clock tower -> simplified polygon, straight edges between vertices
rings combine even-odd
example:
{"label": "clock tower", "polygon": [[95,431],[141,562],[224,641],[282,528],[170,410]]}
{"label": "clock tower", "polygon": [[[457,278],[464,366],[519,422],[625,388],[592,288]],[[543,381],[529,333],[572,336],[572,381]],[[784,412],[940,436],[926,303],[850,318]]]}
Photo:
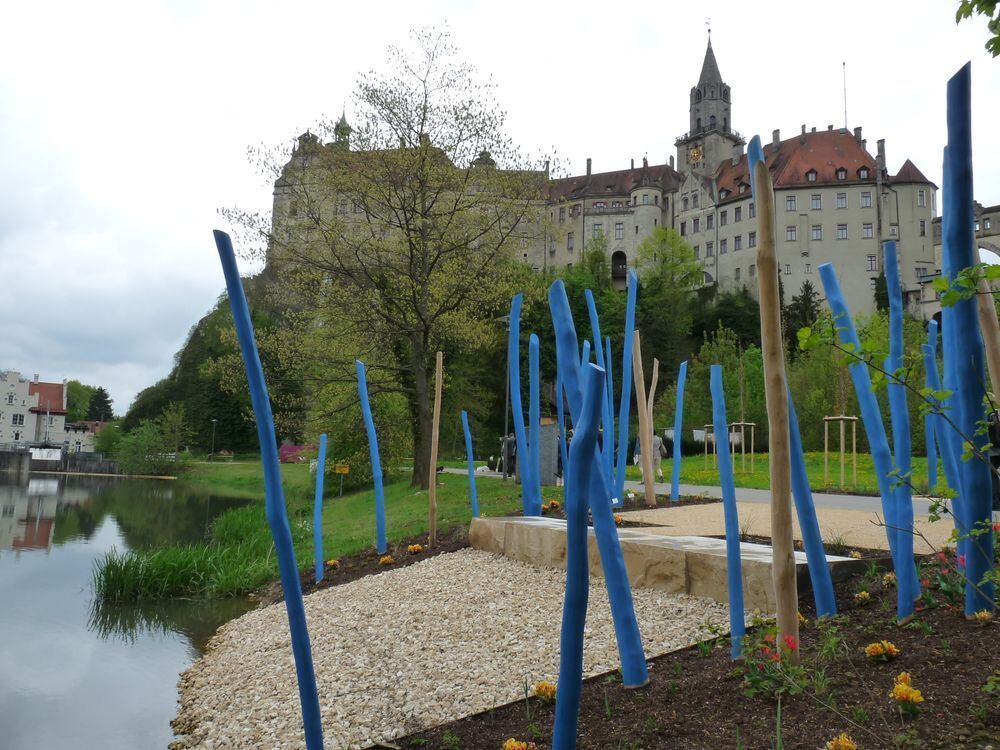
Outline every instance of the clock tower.
{"label": "clock tower", "polygon": [[746,142],[731,126],[731,94],[729,86],[723,82],[709,36],[707,49],[698,83],[691,89],[689,113],[690,117],[689,132],[677,139],[675,143],[678,150],[678,162],[680,170],[699,173],[706,176],[714,174],[720,163],[724,160],[732,157],[734,146],[742,147]]}

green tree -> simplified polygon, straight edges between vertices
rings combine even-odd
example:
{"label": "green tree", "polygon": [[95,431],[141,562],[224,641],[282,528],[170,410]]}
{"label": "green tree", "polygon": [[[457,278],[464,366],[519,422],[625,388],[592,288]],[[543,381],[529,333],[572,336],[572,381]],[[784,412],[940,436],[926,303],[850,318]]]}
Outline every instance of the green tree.
{"label": "green tree", "polygon": [[799,352],[798,332],[801,328],[813,325],[820,313],[819,295],[810,280],[805,280],[798,295],[793,296],[791,301],[785,309],[784,320],[785,345],[787,356],[791,359],[795,359]]}
{"label": "green tree", "polygon": [[95,450],[106,455],[115,455],[123,435],[120,422],[117,420],[105,423],[95,437]]}
{"label": "green tree", "polygon": [[760,313],[758,303],[747,287],[743,286],[738,289],[714,294],[714,298],[707,304],[703,306],[693,328],[694,334],[707,340],[719,327],[732,331],[741,346],[760,345]]}
{"label": "green tree", "polygon": [[877,312],[884,313],[888,312],[889,304],[887,284],[887,280],[883,268],[876,279],[874,289],[874,301]]}
{"label": "green tree", "polygon": [[164,451],[162,432],[156,422],[146,421],[123,436],[118,444],[117,459],[121,471],[128,474],[153,474],[162,468],[165,462],[162,455]]}
{"label": "green tree", "polygon": [[[509,305],[512,258],[522,242],[536,239],[541,198],[547,176],[539,161],[526,158],[505,133],[505,115],[497,106],[492,84],[481,84],[471,67],[460,61],[446,31],[426,29],[413,32],[413,50],[390,49],[391,69],[362,76],[357,87],[354,131],[342,120],[333,129],[331,147],[305,135],[287,165],[282,157],[271,162],[280,189],[273,234],[267,219],[230,211],[229,216],[266,240],[259,252],[267,258],[273,283],[281,285],[287,302],[312,315],[312,323],[337,333],[322,349],[295,351],[308,362],[314,389],[334,382],[353,384],[355,357],[368,363],[371,393],[399,393],[406,399],[412,431],[414,485],[427,486],[429,464],[434,353],[439,349],[467,353],[495,333],[495,318]],[[347,410],[354,401],[336,407]]]}
{"label": "green tree", "polygon": [[990,35],[984,47],[994,57],[1000,56],[1000,3],[996,0],[960,0],[958,9],[956,13],[956,23],[971,18],[973,14],[985,16],[987,20],[987,29]]}
{"label": "green tree", "polygon": [[114,418],[112,403],[113,403],[107,391],[102,387],[97,387],[90,398],[87,415],[87,419],[101,421],[110,420]]}
{"label": "green tree", "polygon": [[78,422],[88,419],[90,401],[97,389],[96,387],[83,384],[76,380],[69,380],[66,385],[67,405],[66,422]]}
{"label": "green tree", "polygon": [[192,431],[187,421],[186,413],[183,403],[177,402],[172,402],[165,408],[158,421],[161,431],[165,448],[175,454],[179,453],[182,445],[191,437]]}

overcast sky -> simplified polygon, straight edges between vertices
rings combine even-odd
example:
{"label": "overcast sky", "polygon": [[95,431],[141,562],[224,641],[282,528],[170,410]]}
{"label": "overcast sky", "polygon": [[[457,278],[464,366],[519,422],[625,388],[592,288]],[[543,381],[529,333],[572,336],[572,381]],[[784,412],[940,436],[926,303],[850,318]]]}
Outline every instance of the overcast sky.
{"label": "overcast sky", "polygon": [[566,2],[309,2],[97,1],[6,3],[0,61],[0,255],[2,275],[0,366],[52,380],[72,378],[107,387],[122,413],[138,391],[166,375],[191,326],[211,308],[224,286],[210,230],[225,226],[216,211],[222,206],[267,209],[271,187],[246,159],[248,146],[281,144],[348,104],[357,74],[384,65],[386,45],[403,42],[411,25],[447,23],[466,58],[496,81],[515,141],[532,151],[556,149],[564,166],[576,174],[592,156],[595,172],[623,168],[634,158],[660,163],[674,153],[673,140],[688,129],[688,91],[699,75],[706,45],[706,18],[711,17],[713,45],[724,80],[732,87],[732,126],[745,135],[796,134],[802,126],[843,125],[842,60],[847,64],[848,125],[863,127],[872,151],[877,138],[885,138],[890,171],[908,157],[940,185],[946,79],[965,61],[973,60],[976,197],[986,205],[1000,203],[1000,161],[988,143],[1000,118],[1000,62],[984,53],[985,22],[953,23],[956,3],[945,0],[656,3]]}

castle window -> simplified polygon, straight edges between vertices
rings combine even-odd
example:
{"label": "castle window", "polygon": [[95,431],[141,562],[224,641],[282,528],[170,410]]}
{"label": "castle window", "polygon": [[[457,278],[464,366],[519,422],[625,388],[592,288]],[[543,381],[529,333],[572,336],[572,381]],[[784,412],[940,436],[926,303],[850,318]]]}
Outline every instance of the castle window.
{"label": "castle window", "polygon": [[847,209],[847,193],[836,193],[836,209]]}
{"label": "castle window", "polygon": [[812,194],[811,197],[811,210],[822,210],[822,198],[821,194]]}
{"label": "castle window", "polygon": [[719,222],[720,226],[726,226],[728,223],[728,212],[724,210],[719,214]]}
{"label": "castle window", "polygon": [[564,206],[559,208],[559,220],[560,222],[564,222],[566,217],[566,210]]}
{"label": "castle window", "polygon": [[594,210],[595,209],[602,209],[606,208],[606,204],[607,205],[605,201],[595,201],[593,205]]}
{"label": "castle window", "polygon": [[748,186],[744,183],[740,183],[739,188],[739,194],[745,194]]}
{"label": "castle window", "polygon": [[749,218],[755,218],[756,214],[755,205],[754,201],[749,204]]}
{"label": "castle window", "polygon": [[806,262],[805,267],[805,273],[809,275],[812,271],[811,264]]}
{"label": "castle window", "polygon": [[699,207],[699,195],[697,192],[692,195],[692,204],[695,208]]}
{"label": "castle window", "polygon": [[870,208],[872,205],[872,193],[869,191],[863,191],[860,196],[860,206],[863,208]]}
{"label": "castle window", "polygon": [[864,180],[869,179],[870,172],[867,167],[861,167],[859,170],[859,177]]}
{"label": "castle window", "polygon": [[738,251],[742,250],[742,235],[736,235],[734,238],[734,251]]}
{"label": "castle window", "polygon": [[709,119],[709,128],[711,129],[715,129],[716,127],[716,119],[715,115],[711,115]]}
{"label": "castle window", "polygon": [[603,223],[594,223],[593,226],[592,236],[596,238],[603,235]]}
{"label": "castle window", "polygon": [[695,217],[692,222],[692,231],[696,233],[700,231],[700,217]]}
{"label": "castle window", "polygon": [[926,220],[919,220],[919,236],[926,236]]}
{"label": "castle window", "polygon": [[729,194],[729,191],[726,189],[722,189],[719,194],[720,200],[724,200]]}
{"label": "castle window", "polygon": [[748,269],[749,274],[750,278],[754,278],[756,274],[756,269],[755,264],[751,264]]}
{"label": "castle window", "polygon": [[862,237],[865,239],[873,239],[874,236],[873,231],[873,223],[863,223],[862,228]]}
{"label": "castle window", "polygon": [[791,265],[786,263],[785,266],[785,275],[791,275]]}
{"label": "castle window", "polygon": [[714,229],[714,214],[710,213],[706,217],[706,225],[707,229]]}
{"label": "castle window", "polygon": [[786,198],[786,211],[796,211],[796,195],[787,195]]}
{"label": "castle window", "polygon": [[817,182],[817,173],[815,169],[811,169],[806,173],[806,177],[808,182]]}
{"label": "castle window", "polygon": [[837,224],[837,240],[844,240],[848,239],[848,224]]}
{"label": "castle window", "polygon": [[755,231],[748,233],[748,247],[752,248],[756,247],[757,243],[757,235]]}
{"label": "castle window", "polygon": [[575,233],[570,231],[567,235],[566,246],[568,251],[573,252],[575,245]]}
{"label": "castle window", "polygon": [[719,255],[728,253],[728,242],[725,238],[719,241]]}
{"label": "castle window", "polygon": [[624,222],[615,222],[615,239],[619,240],[623,239],[624,233]]}
{"label": "castle window", "polygon": [[681,221],[680,224],[680,232],[681,236],[686,236],[686,228],[687,224],[686,221]]}
{"label": "castle window", "polygon": [[698,245],[694,245],[693,248],[694,256],[696,259],[700,259],[700,246]]}
{"label": "castle window", "polygon": [[643,194],[642,197],[642,201],[643,205],[648,205],[649,203],[649,194]]}
{"label": "castle window", "polygon": [[737,281],[741,280],[740,279],[741,270],[738,266],[735,270],[735,274],[734,279]]}
{"label": "castle window", "polygon": [[689,200],[687,196],[682,197],[682,209],[686,211],[689,207]]}
{"label": "castle window", "polygon": [[877,259],[877,255],[867,255],[867,272],[875,272],[878,270]]}
{"label": "castle window", "polygon": [[791,225],[786,227],[786,241],[797,241],[797,226]]}
{"label": "castle window", "polygon": [[714,244],[711,240],[706,243],[706,257],[712,257],[714,254]]}
{"label": "castle window", "polygon": [[918,191],[918,207],[926,207],[926,202],[925,191],[922,189]]}
{"label": "castle window", "polygon": [[836,176],[837,180],[842,181],[847,179],[847,170],[842,167],[837,169]]}
{"label": "castle window", "polygon": [[740,222],[742,219],[742,206],[738,206],[734,208],[734,222]]}
{"label": "castle window", "polygon": [[811,230],[811,240],[818,241],[822,240],[822,225],[812,225]]}

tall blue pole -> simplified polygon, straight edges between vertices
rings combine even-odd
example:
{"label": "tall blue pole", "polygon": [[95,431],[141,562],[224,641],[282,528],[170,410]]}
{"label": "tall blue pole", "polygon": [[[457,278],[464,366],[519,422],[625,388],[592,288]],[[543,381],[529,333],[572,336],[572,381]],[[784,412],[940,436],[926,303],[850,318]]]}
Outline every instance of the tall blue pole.
{"label": "tall blue pole", "polygon": [[567,574],[560,642],[560,663],[552,746],[553,750],[575,750],[582,681],[584,635],[589,588],[587,511],[592,469],[591,461],[596,452],[596,440],[604,388],[604,373],[593,364],[584,368],[583,383],[585,390],[581,408],[577,411],[565,499],[567,522]]}
{"label": "tall blue pole", "polygon": [[[608,335],[605,339],[606,385],[606,401],[604,409],[604,427],[603,432],[605,437],[601,443],[605,468],[605,473],[609,487],[614,487],[615,455],[613,437],[615,433],[613,364],[611,339]],[[619,505],[623,503],[623,498],[615,497]]]}
{"label": "tall blue pole", "polygon": [[[594,531],[602,563],[619,651],[624,685],[634,687],[648,682],[648,672],[633,604],[631,590],[610,502],[610,489],[600,468],[600,456],[596,447],[588,463],[590,467],[590,505],[593,518]],[[577,354],[578,348],[577,337],[563,282],[559,279],[549,289],[549,300],[556,340],[557,362],[564,385],[571,418],[576,425],[582,409],[583,386]],[[577,491],[572,481],[566,491],[567,496]],[[570,455],[571,468],[576,459],[571,448]]]}
{"label": "tall blue pole", "polygon": [[[952,273],[957,274],[979,262],[974,235],[973,181],[971,131],[971,63],[967,63],[947,83],[947,118],[949,174],[944,187],[945,214],[951,216],[943,241],[943,254],[949,255]],[[965,614],[970,617],[980,610],[995,611],[994,584],[983,579],[993,566],[992,502],[991,469],[985,461],[969,460],[962,464],[965,521],[968,530],[974,534],[967,544]],[[954,306],[956,369],[959,386],[957,393],[959,424],[966,435],[973,436],[984,418],[985,379],[984,348],[978,324],[977,301],[973,298],[959,300]]]}
{"label": "tall blue pole", "polygon": [[[539,340],[536,334],[532,333],[529,338],[529,411],[528,466],[522,468],[522,492],[525,499],[526,514],[537,516],[541,514],[540,457],[540,385],[539,362]],[[531,469],[529,474],[524,469]]]}
{"label": "tall blue pole", "polygon": [[[933,413],[929,412],[924,416],[925,434],[925,441],[927,460],[927,472],[928,494],[933,494],[937,484],[937,473],[938,465],[937,446],[935,438],[935,419]],[[931,389],[928,357],[936,365],[936,357],[938,326],[937,321],[932,320],[928,323],[927,342],[923,347],[925,364],[925,385]]]}
{"label": "tall blue pole", "polygon": [[320,435],[318,455],[317,459],[313,524],[315,572],[316,582],[318,583],[323,580],[324,570],[323,538],[322,527],[322,515],[326,456],[327,448],[327,435],[324,433]]}
{"label": "tall blue pole", "polygon": [[714,432],[717,437],[718,466],[723,498],[727,559],[726,569],[731,636],[731,656],[734,661],[742,656],[742,645],[745,632],[745,616],[741,559],[741,546],[739,522],[735,494],[735,483],[730,451],[721,365],[713,364],[710,368],[710,388],[712,399]]}
{"label": "tall blue pole", "polygon": [[[897,526],[895,494],[891,486],[893,467],[887,436],[873,388],[867,365],[855,360],[849,367],[871,452],[881,499],[883,514],[887,528],[887,538],[893,558],[894,567],[897,572],[901,569],[895,542],[895,535],[889,531]],[[832,314],[838,337],[845,349],[854,352],[860,351],[861,347],[853,321],[850,315],[832,263],[819,264],[820,276]]]}
{"label": "tall blue pole", "polygon": [[[888,393],[893,440],[894,461],[898,475],[895,485],[897,538],[896,542],[901,568],[897,568],[897,619],[902,621],[913,616],[915,600],[920,596],[920,586],[913,558],[913,528],[914,516],[910,484],[912,471],[910,421],[905,386],[890,377]],[[904,321],[901,287],[899,277],[896,242],[888,241],[883,244],[885,273],[889,300],[889,372],[898,373],[903,369]]]}
{"label": "tall blue pole", "polygon": [[673,460],[671,480],[671,501],[679,501],[679,484],[681,469],[682,455],[683,411],[684,393],[688,362],[686,360],[681,363],[679,368],[676,395],[673,444]]}
{"label": "tall blue pole", "polygon": [[528,460],[527,437],[525,433],[524,416],[521,395],[520,362],[520,317],[523,300],[523,295],[519,293],[512,298],[508,327],[508,343],[509,393],[516,444],[517,460],[517,471],[520,475],[522,498],[522,510],[525,516],[530,515],[527,489],[530,485],[527,464]]}
{"label": "tall blue pole", "polygon": [[790,389],[787,392],[789,422],[792,493],[807,558],[808,570],[818,617],[832,617],[837,614],[836,601],[830,572],[806,469],[799,425]]}
{"label": "tall blue pole", "polygon": [[475,477],[474,454],[473,456],[472,439],[468,417],[466,410],[461,410],[461,418],[467,455],[467,464],[470,492],[470,500],[472,516],[479,517],[480,513],[479,509]]}
{"label": "tall blue pole", "polygon": [[[621,394],[619,413],[618,452],[613,496],[620,499],[624,497],[624,490],[629,438],[632,374],[632,358],[637,288],[637,276],[634,269],[629,269],[625,329],[625,339],[623,343],[623,360]],[[613,439],[613,435],[606,435],[604,439]]]}
{"label": "tall blue pole", "polygon": [[[603,432],[605,436],[614,435],[614,427],[613,408],[608,394],[611,385],[610,380],[610,338],[607,339],[607,351],[602,344],[601,332],[598,313],[592,291],[586,288],[585,295],[593,340],[592,348],[596,355],[597,365],[605,371],[605,396],[602,400],[602,414]],[[613,442],[606,439],[602,442],[601,449],[602,457],[609,468],[613,464]],[[611,476],[609,472],[609,483],[611,483]]]}
{"label": "tall blue pole", "polygon": [[[958,440],[954,430],[945,420],[944,415],[937,410],[943,409],[943,404],[935,398],[933,411],[929,415],[932,419],[932,426],[937,437],[936,442],[940,449],[941,461],[944,471],[946,484],[956,493],[960,492],[961,482],[959,468]],[[936,359],[933,352],[928,345],[924,345],[924,361],[928,387],[934,392],[942,391],[942,385],[939,374]]]}
{"label": "tall blue pole", "polygon": [[323,750],[322,724],[308,630],[298,571],[283,493],[273,417],[262,367],[254,336],[253,328],[230,237],[224,232],[215,229],[214,236],[225,278],[236,330],[244,362],[259,439],[265,483],[265,512],[274,542],[288,619],[302,714],[304,733],[307,750]]}
{"label": "tall blue pole", "polygon": [[369,396],[365,365],[359,360],[355,360],[360,402],[368,439],[374,487],[376,516],[376,549],[379,555],[384,555],[387,550],[386,525],[383,480],[377,436],[370,406]]}
{"label": "tall blue pole", "polygon": [[569,467],[568,463],[569,457],[567,443],[565,419],[564,406],[563,386],[561,378],[557,370],[556,387],[556,402],[559,438],[560,456],[562,463],[562,473],[564,480],[564,496],[566,492],[567,480],[569,473]]}

